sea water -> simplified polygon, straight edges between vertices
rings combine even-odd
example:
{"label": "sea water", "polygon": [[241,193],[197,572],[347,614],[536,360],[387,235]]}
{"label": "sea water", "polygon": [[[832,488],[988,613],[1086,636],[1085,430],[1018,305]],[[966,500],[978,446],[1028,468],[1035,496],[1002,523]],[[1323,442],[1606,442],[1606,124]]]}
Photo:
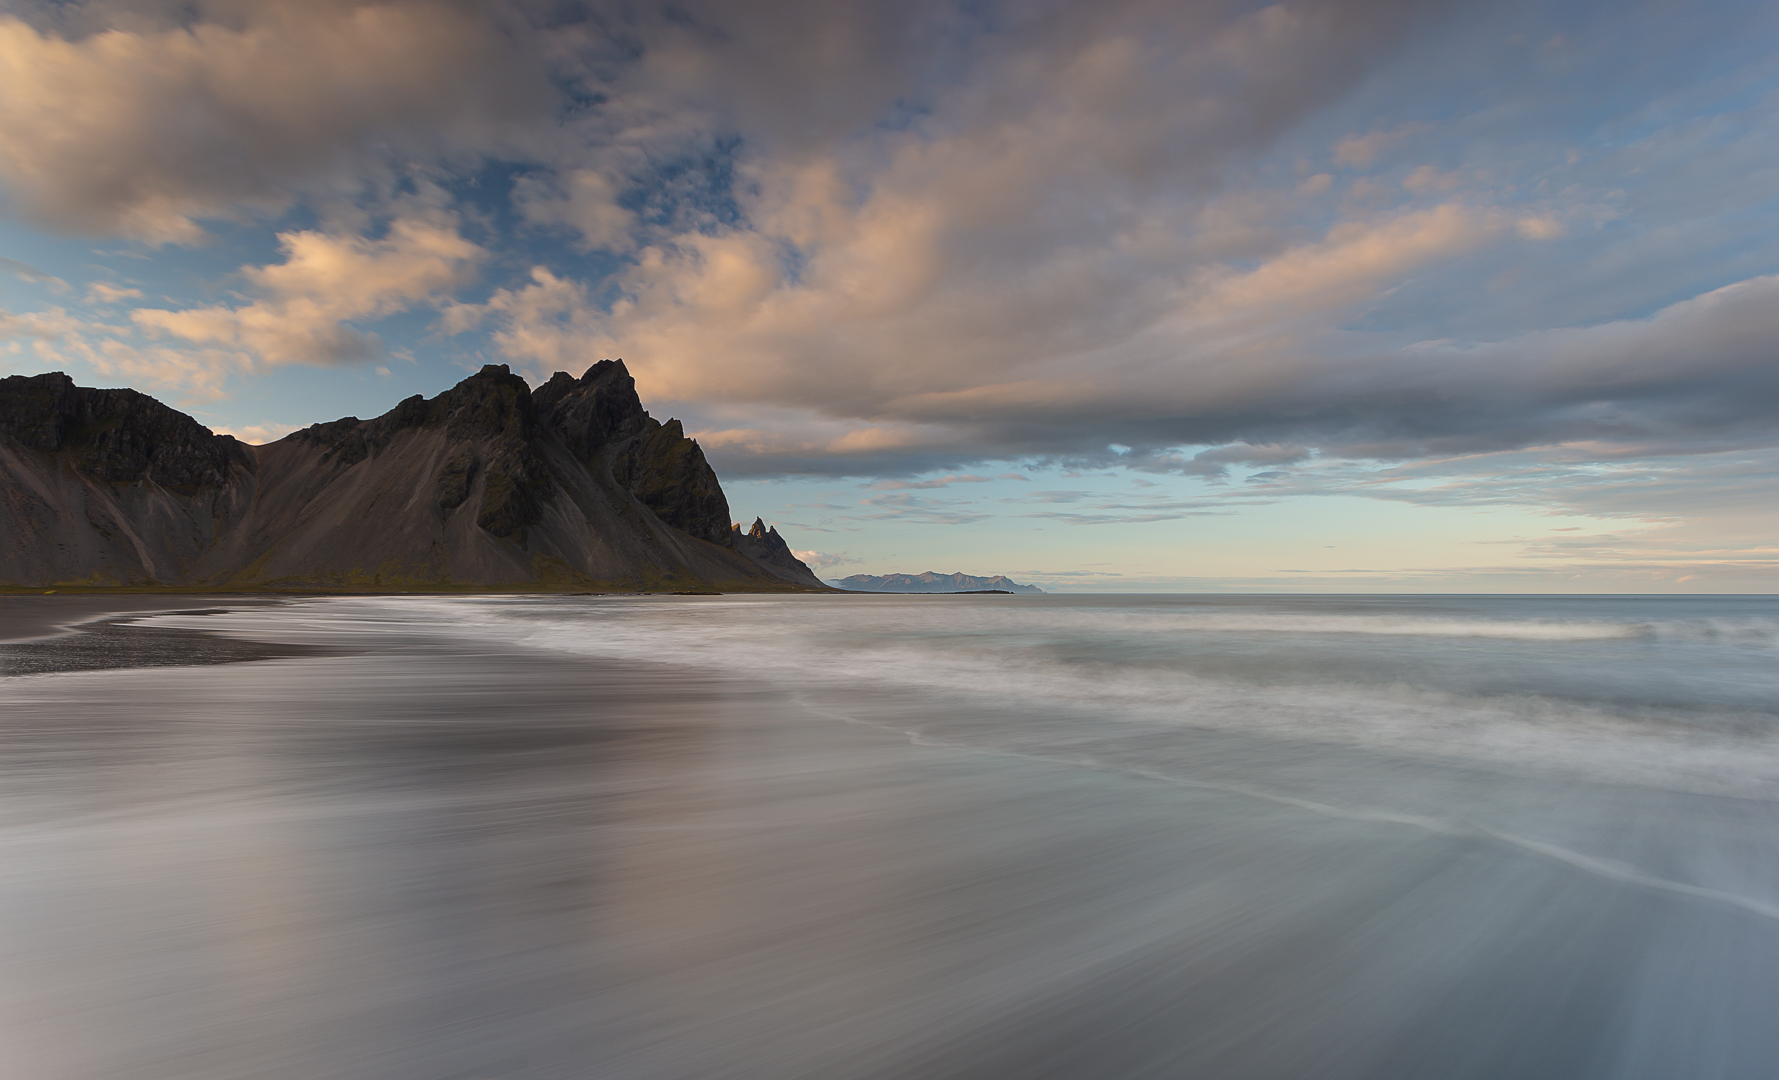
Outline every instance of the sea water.
{"label": "sea water", "polygon": [[134,619],[61,650],[0,646],[0,868],[0,1045],[9,1074],[39,1078],[874,1077],[1753,1077],[1773,1075],[1779,1042],[1779,601],[1732,597],[984,596],[336,598]]}

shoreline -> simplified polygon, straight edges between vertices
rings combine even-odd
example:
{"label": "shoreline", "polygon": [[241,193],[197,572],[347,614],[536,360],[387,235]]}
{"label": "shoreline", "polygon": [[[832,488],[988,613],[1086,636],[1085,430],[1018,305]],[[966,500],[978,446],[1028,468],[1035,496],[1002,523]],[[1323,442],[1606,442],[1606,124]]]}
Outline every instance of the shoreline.
{"label": "shoreline", "polygon": [[[219,607],[253,607],[274,605],[289,600],[333,597],[352,598],[396,596],[654,596],[791,595],[793,591],[763,593],[690,590],[571,592],[486,588],[439,591],[409,590],[372,590],[356,591],[310,590],[229,592],[144,589],[138,590],[54,589],[25,591],[0,589],[0,644],[16,644],[65,636],[82,626],[109,617]],[[810,589],[801,594],[822,595]]]}
{"label": "shoreline", "polygon": [[147,594],[135,593],[56,593],[50,594],[18,594],[0,595],[0,644],[16,644],[71,635],[85,624],[111,617],[229,606],[261,606],[278,602],[282,597],[221,593]]}

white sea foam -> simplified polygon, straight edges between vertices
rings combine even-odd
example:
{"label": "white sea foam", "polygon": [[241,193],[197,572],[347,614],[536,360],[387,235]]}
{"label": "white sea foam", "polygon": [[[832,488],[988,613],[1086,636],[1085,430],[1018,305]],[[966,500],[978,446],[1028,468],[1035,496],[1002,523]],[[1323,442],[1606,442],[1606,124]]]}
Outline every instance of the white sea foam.
{"label": "white sea foam", "polygon": [[[1646,702],[1620,691],[1633,679],[1648,679],[1656,694],[1668,678],[1697,677],[1695,649],[1757,661],[1774,639],[1773,621],[1764,614],[1652,618],[1641,608],[1614,618],[1396,612],[1357,613],[1202,611],[1154,603],[1142,606],[904,601],[624,598],[373,598],[301,603],[279,612],[243,612],[224,617],[164,616],[161,623],[254,633],[273,626],[286,639],[387,641],[392,632],[618,661],[689,665],[757,678],[831,699],[915,690],[1008,711],[1066,710],[1079,716],[1079,735],[1107,738],[1107,724],[1136,722],[1375,748],[1397,754],[1562,771],[1593,778],[1693,789],[1779,794],[1779,747],[1772,708],[1754,687],[1708,708]],[[1511,666],[1551,660],[1540,647],[1575,648],[1573,673],[1560,666],[1537,687],[1517,687]],[[1450,674],[1491,667],[1509,669],[1503,685],[1482,692]],[[1770,665],[1744,663],[1739,678],[1757,679]]]}

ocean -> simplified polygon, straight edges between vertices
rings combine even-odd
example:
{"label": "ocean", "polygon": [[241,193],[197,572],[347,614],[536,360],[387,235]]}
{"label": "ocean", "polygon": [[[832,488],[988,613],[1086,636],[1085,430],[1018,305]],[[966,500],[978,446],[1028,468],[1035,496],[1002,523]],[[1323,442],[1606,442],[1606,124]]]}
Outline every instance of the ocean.
{"label": "ocean", "polygon": [[1769,597],[1181,596],[340,597],[129,616],[71,637],[0,646],[0,1047],[6,1074],[41,1080],[495,1080],[499,1078],[1755,1078],[1775,1075],[1779,1034],[1779,599]]}

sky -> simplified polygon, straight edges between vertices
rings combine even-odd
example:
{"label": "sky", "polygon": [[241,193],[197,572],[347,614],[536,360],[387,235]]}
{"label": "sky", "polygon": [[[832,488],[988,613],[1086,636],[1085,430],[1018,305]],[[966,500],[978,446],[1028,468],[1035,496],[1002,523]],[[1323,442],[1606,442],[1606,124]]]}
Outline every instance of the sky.
{"label": "sky", "polygon": [[63,369],[84,385],[133,386],[251,443],[344,415],[369,417],[499,362],[533,381],[621,356],[653,415],[680,417],[718,471],[738,521],[763,516],[822,575],[927,571],[1006,574],[1054,591],[1779,592],[1779,5],[1759,3],[1029,0],[739,2],[616,0],[0,0],[0,376]]}

